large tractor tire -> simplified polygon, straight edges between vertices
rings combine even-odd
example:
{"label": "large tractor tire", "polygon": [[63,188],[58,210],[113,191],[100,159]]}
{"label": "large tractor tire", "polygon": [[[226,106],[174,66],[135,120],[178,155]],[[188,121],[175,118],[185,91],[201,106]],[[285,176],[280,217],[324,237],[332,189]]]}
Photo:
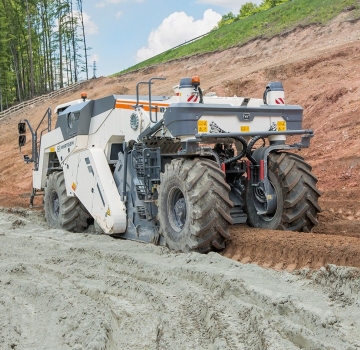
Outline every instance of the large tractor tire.
{"label": "large tractor tire", "polygon": [[74,232],[83,232],[88,226],[87,220],[90,216],[76,197],[68,197],[66,191],[65,181],[63,172],[54,172],[49,175],[45,188],[44,200],[45,218],[50,228],[59,228]]}
{"label": "large tractor tire", "polygon": [[276,195],[277,199],[277,203],[276,208],[273,213],[259,215],[258,210],[265,201],[264,195],[257,190],[257,188],[250,185],[247,186],[245,195],[246,199],[246,209],[248,217],[248,223],[252,226],[259,228],[279,230],[286,230],[306,232],[311,232],[312,228],[318,224],[317,215],[321,210],[317,200],[321,194],[316,187],[317,179],[311,172],[311,166],[302,159],[304,158],[292,153],[278,152],[269,154],[268,165],[268,177]]}
{"label": "large tractor tire", "polygon": [[192,159],[175,159],[165,166],[165,172],[161,174],[161,184],[159,189],[158,206],[158,218],[160,226],[160,233],[164,238],[167,246],[171,249],[184,252],[195,251],[204,253],[214,250],[221,250],[225,248],[225,240],[229,238],[228,225],[233,223],[229,213],[234,204],[229,198],[230,186],[226,183],[224,174],[215,162],[204,158],[196,158]]}

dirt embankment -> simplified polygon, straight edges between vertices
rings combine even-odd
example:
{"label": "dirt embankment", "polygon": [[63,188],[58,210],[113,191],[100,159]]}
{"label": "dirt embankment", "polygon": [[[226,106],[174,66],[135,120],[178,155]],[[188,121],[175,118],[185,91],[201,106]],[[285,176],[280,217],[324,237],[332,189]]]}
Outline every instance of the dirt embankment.
{"label": "dirt embankment", "polygon": [[[112,94],[134,94],[136,82],[155,76],[167,77],[166,82],[157,82],[153,87],[153,94],[172,94],[172,86],[177,84],[181,77],[199,74],[204,92],[215,91],[219,95],[231,95],[261,97],[267,82],[280,80],[284,84],[287,103],[301,105],[305,111],[304,128],[312,128],[316,132],[310,148],[301,151],[301,155],[313,166],[313,171],[319,180],[318,186],[322,193],[320,203],[323,210],[320,216],[319,226],[313,231],[319,235],[256,230],[242,226],[232,227],[232,237],[224,254],[228,257],[245,262],[255,262],[264,266],[291,270],[306,266],[316,268],[327,263],[360,267],[360,186],[359,118],[360,114],[360,77],[357,70],[360,65],[360,20],[351,20],[351,12],[345,12],[325,27],[315,26],[300,28],[269,40],[255,40],[241,47],[235,47],[225,51],[191,57],[152,67],[117,78],[101,78],[89,81],[81,88],[86,90],[90,98],[97,98]],[[17,150],[17,120],[27,118],[34,123],[40,120],[47,107],[78,98],[80,90],[39,105],[35,105],[8,118],[0,121],[1,133],[0,146],[0,206],[27,206],[31,183],[31,165],[24,165]]]}

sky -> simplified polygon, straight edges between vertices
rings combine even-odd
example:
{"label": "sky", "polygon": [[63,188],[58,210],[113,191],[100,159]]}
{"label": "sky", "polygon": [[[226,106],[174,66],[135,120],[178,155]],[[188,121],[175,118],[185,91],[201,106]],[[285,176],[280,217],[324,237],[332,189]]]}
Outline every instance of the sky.
{"label": "sky", "polygon": [[[91,48],[88,53],[89,77],[93,77],[93,62],[96,61],[96,77],[111,75],[164,51],[208,32],[214,28],[223,15],[231,11],[237,15],[242,5],[250,0],[122,0],[83,0],[83,9],[87,47]],[[252,3],[260,4],[263,0],[251,0]]]}

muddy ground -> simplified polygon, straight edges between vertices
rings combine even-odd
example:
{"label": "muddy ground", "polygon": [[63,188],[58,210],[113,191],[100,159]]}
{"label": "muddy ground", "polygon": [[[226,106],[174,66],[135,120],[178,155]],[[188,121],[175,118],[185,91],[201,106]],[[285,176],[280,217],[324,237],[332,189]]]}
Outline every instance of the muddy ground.
{"label": "muddy ground", "polygon": [[[235,47],[225,51],[182,59],[115,78],[103,77],[86,82],[79,90],[28,108],[0,121],[0,325],[0,349],[280,349],[360,349],[360,275],[360,188],[359,118],[360,114],[360,21],[352,19],[352,11],[346,11],[328,25],[299,28],[269,40],[257,39],[241,47]],[[284,84],[287,103],[302,105],[305,111],[304,127],[316,131],[310,148],[300,152],[312,166],[322,192],[319,224],[311,234],[260,230],[236,225],[231,230],[231,239],[222,255],[177,254],[163,247],[113,239],[104,235],[79,234],[47,229],[42,210],[28,210],[32,166],[23,163],[17,144],[17,122],[27,117],[33,124],[38,123],[48,107],[78,98],[82,90],[87,90],[90,99],[113,94],[134,94],[136,82],[155,76],[167,77],[166,82],[157,82],[153,87],[153,93],[169,95],[180,78],[195,74],[200,75],[204,92],[215,91],[219,95],[234,95],[260,98],[268,81],[280,80]],[[22,151],[30,154],[29,143]]]}

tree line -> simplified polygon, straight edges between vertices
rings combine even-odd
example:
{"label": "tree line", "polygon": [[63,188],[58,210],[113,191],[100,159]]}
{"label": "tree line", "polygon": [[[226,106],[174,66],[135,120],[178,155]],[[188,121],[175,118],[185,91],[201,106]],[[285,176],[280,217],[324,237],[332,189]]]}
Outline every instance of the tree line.
{"label": "tree line", "polygon": [[257,5],[251,2],[248,2],[241,6],[238,14],[234,14],[232,11],[222,16],[222,19],[218,23],[216,28],[220,28],[224,26],[232,23],[241,19],[269,9],[287,2],[292,0],[263,0],[261,4]]}
{"label": "tree line", "polygon": [[0,111],[18,103],[38,95],[58,89],[78,81],[80,72],[85,72],[88,79],[87,48],[86,44],[82,6],[82,0],[0,0]]}

